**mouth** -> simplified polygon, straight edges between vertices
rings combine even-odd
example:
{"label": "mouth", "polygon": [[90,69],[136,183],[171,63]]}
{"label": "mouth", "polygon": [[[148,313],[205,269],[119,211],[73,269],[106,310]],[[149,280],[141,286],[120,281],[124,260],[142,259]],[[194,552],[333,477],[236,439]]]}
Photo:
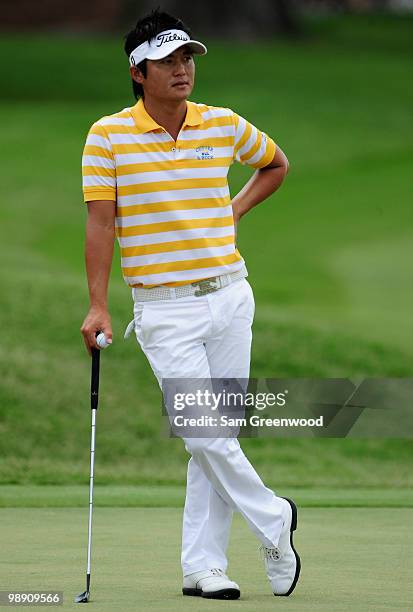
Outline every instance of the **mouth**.
{"label": "mouth", "polygon": [[172,83],[172,87],[178,87],[176,88],[189,86],[189,81],[179,81],[173,84]]}

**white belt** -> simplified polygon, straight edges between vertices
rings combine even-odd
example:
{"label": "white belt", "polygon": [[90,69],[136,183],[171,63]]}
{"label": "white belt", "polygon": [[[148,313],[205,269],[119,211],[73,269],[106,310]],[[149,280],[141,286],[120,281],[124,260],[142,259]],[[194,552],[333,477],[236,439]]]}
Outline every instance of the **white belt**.
{"label": "white belt", "polygon": [[238,271],[231,273],[205,279],[192,283],[174,287],[160,286],[146,289],[136,287],[132,289],[132,293],[134,301],[142,302],[160,300],[171,300],[191,296],[200,297],[216,291],[236,281],[246,277],[248,275],[245,265]]}
{"label": "white belt", "polygon": [[[136,287],[132,288],[132,294],[134,302],[142,302],[162,300],[172,300],[190,296],[201,297],[210,293],[215,292],[247,276],[248,273],[245,264],[241,269],[235,272],[205,279],[196,282],[175,287],[160,286],[146,289]],[[134,329],[134,319],[128,325],[125,331],[124,338],[128,338]]]}

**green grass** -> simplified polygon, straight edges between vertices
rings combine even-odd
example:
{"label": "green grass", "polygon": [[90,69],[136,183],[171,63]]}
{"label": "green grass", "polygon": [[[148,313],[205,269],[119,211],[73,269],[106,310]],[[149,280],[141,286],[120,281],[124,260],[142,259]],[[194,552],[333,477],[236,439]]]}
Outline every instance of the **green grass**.
{"label": "green grass", "polygon": [[[303,562],[302,576],[294,594],[281,603],[273,598],[258,551],[258,543],[239,516],[235,516],[229,550],[229,573],[241,586],[241,599],[231,606],[250,612],[257,609],[268,611],[280,608],[294,612],[321,611],[332,612],[354,609],[358,612],[375,611],[407,611],[411,602],[411,585],[409,563],[412,541],[410,509],[350,508],[305,508],[300,513],[295,543]],[[127,610],[203,610],[207,612],[230,608],[230,603],[184,598],[181,594],[181,575],[179,559],[181,510],[169,508],[100,508],[95,510],[92,570],[91,607],[100,611]],[[32,509],[0,509],[0,534],[2,545],[0,589],[31,590],[60,590],[64,592],[64,609],[77,609],[72,597],[84,589],[87,509],[67,508]]]}
{"label": "green grass", "polygon": [[[293,498],[300,507],[361,507],[382,508],[413,507],[413,490],[409,488],[384,488],[380,487],[358,488],[298,488],[288,487],[275,492],[281,495]],[[154,486],[150,485],[101,485],[99,478],[95,477],[94,507],[160,507],[183,508],[185,495],[185,487],[177,485]],[[84,485],[49,486],[32,485],[0,485],[0,508],[20,507],[41,508],[54,507],[58,508],[75,507],[84,507],[89,497],[89,487]]]}
{"label": "green grass", "polygon": [[[271,134],[288,154],[292,169],[282,190],[242,220],[239,230],[240,249],[247,262],[257,303],[251,376],[264,377],[322,376],[326,377],[413,376],[410,323],[413,301],[411,274],[413,227],[410,180],[412,153],[412,20],[355,20],[314,24],[311,35],[296,43],[270,42],[250,46],[211,42],[208,56],[198,60],[198,82],[192,99],[231,107]],[[80,187],[80,157],[86,132],[94,119],[132,104],[126,66],[119,39],[26,35],[1,37],[0,52],[9,59],[0,68],[1,81],[6,85],[0,107],[3,117],[2,134],[1,229],[0,310],[2,317],[0,412],[0,482],[11,484],[85,484],[88,472],[89,418],[88,401],[89,363],[78,332],[88,305],[83,259],[84,208]],[[160,418],[160,397],[154,377],[133,340],[123,344],[122,333],[132,315],[130,294],[121,278],[117,253],[112,272],[110,299],[115,344],[102,357],[101,401],[97,433],[97,470],[102,483],[183,485],[187,456],[180,441],[165,439]],[[407,440],[245,440],[241,442],[265,481],[273,487],[404,487],[411,483],[412,444]],[[234,167],[229,181],[234,194],[250,174],[246,168]],[[22,72],[30,48],[29,68]]]}

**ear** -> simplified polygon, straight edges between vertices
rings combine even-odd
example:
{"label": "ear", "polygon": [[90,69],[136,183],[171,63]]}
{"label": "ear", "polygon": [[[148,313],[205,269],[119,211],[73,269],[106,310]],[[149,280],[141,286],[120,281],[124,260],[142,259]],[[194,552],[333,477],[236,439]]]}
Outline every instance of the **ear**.
{"label": "ear", "polygon": [[140,69],[134,66],[130,66],[130,74],[132,79],[138,83],[141,84],[143,83],[145,79]]}

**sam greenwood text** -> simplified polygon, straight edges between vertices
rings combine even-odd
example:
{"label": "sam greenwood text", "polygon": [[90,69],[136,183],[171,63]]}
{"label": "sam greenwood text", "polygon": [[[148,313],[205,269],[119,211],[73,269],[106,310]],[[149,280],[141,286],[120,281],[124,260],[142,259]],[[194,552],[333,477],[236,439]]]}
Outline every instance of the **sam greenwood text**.
{"label": "sam greenwood text", "polygon": [[189,426],[194,427],[242,427],[248,424],[254,427],[323,427],[323,415],[316,418],[267,418],[256,415],[252,415],[248,418],[232,418],[225,415],[218,417],[207,416],[193,417],[186,417],[182,415],[178,415],[173,417],[173,424],[178,427],[185,427]]}

